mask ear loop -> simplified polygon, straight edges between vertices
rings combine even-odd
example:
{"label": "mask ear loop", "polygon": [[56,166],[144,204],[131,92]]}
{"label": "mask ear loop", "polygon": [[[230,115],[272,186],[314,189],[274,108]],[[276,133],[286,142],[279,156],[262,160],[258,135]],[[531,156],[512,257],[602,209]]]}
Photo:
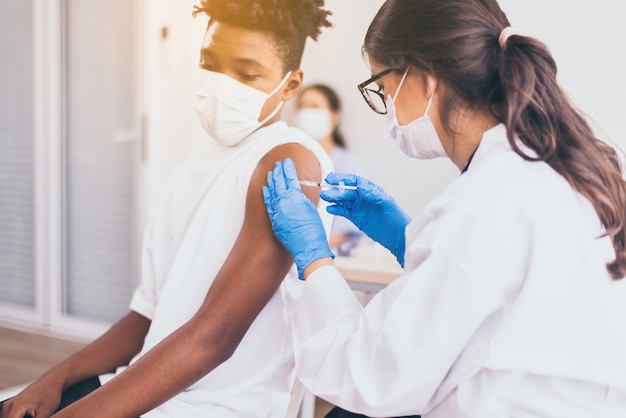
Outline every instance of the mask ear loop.
{"label": "mask ear loop", "polygon": [[[282,99],[281,101],[277,107],[265,118],[261,121],[259,122],[259,126],[263,125],[277,114],[278,112],[283,106],[285,102]],[[277,86],[271,93],[269,93],[267,97],[269,98],[275,94],[284,84],[288,79],[292,73],[292,71],[289,71]]]}
{"label": "mask ear loop", "polygon": [[395,104],[395,101],[400,90],[400,89],[404,82],[408,74],[410,67],[409,65],[405,71],[401,80],[392,99],[392,100]]}
{"label": "mask ear loop", "polygon": [[289,71],[283,78],[281,81],[273,91],[268,94],[268,98],[274,95],[284,84],[290,76],[292,73],[292,71]]}
{"label": "mask ear loop", "polygon": [[426,108],[424,115],[425,116],[427,116],[433,100],[436,89],[438,84],[436,82],[435,88],[432,94],[428,100]]}

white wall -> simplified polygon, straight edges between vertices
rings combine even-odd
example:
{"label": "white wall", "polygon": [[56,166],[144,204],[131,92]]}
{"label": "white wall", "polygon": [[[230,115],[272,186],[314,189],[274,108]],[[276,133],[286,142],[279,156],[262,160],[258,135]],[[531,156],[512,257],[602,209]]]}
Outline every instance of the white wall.
{"label": "white wall", "polygon": [[[360,98],[356,85],[371,75],[362,60],[360,50],[366,28],[384,0],[327,0],[326,4],[332,12],[333,29],[326,29],[317,43],[309,42],[303,62],[306,84],[322,81],[337,89],[344,103],[343,131],[349,146],[367,169],[367,175],[388,190],[408,211],[415,212],[459,174],[458,170],[446,160],[420,161],[407,159],[391,141],[384,126],[385,117],[374,114]],[[622,121],[626,113],[626,24],[626,2],[622,0],[597,0],[593,2],[582,0],[501,0],[501,4],[513,25],[525,34],[539,38],[550,47],[560,68],[560,81],[578,105],[604,128],[606,135],[626,150],[626,129]],[[200,147],[202,134],[195,118],[192,103],[193,92],[192,73],[197,61],[197,53],[206,21],[203,17],[192,21],[190,14],[195,0],[151,0],[148,27],[150,32],[148,78],[150,121],[150,190],[156,190],[184,155]],[[171,39],[164,43],[158,39],[158,28],[168,25]],[[287,120],[293,109],[291,104],[284,109]]]}
{"label": "white wall", "polygon": [[[164,183],[184,158],[197,149],[202,133],[195,114],[193,98],[194,88],[193,71],[197,68],[200,48],[207,21],[206,16],[192,17],[193,6],[200,2],[196,0],[143,0],[145,13],[144,28],[145,59],[142,84],[144,102],[142,107],[148,116],[148,138],[144,188],[146,200],[146,213],[148,212]],[[163,37],[163,29],[167,29],[167,36]]]}
{"label": "white wall", "polygon": [[626,150],[626,128],[623,122],[626,114],[626,36],[626,0],[596,0],[592,2],[584,0],[500,0],[503,9],[507,14],[513,26],[519,29],[524,33],[542,40],[551,50],[559,68],[559,81],[580,109],[586,113],[598,125],[597,134],[603,139],[616,142],[619,147]]}

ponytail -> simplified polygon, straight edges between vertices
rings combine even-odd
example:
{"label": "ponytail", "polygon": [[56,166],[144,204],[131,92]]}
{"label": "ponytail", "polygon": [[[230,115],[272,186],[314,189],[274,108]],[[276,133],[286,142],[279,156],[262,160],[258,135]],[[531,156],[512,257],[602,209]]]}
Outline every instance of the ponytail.
{"label": "ponytail", "polygon": [[[596,138],[590,126],[581,113],[576,110],[567,96],[557,83],[557,67],[545,45],[535,39],[512,34],[501,46],[501,56],[498,68],[499,88],[494,89],[494,96],[502,96],[501,120],[506,126],[508,139],[514,151],[527,160],[544,161],[567,180],[571,186],[591,202],[605,229],[605,235],[611,238],[616,257],[614,261],[607,264],[607,268],[613,279],[620,279],[626,276],[626,184],[622,176],[622,167],[615,149]],[[515,138],[537,154],[530,157],[521,149]]]}

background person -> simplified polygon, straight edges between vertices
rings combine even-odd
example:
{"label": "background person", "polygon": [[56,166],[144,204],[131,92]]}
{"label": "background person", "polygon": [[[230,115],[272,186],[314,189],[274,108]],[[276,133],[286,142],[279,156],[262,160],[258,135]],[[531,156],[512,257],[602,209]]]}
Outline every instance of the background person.
{"label": "background person", "polygon": [[[626,417],[626,279],[626,190],[621,163],[614,149],[596,138],[584,115],[575,108],[557,82],[557,67],[547,47],[537,39],[516,34],[495,0],[386,0],[365,35],[364,49],[373,77],[358,87],[375,113],[385,114],[391,136],[407,156],[419,159],[448,157],[463,174],[412,219],[378,186],[358,176],[329,174],[326,182],[357,185],[358,191],[329,189],[320,196],[335,204],[327,210],[346,217],[394,254],[406,272],[374,297],[365,308],[359,304],[329,257],[320,257],[323,240],[317,212],[301,193],[292,161],[277,162],[263,193],[275,234],[294,256],[307,281],[294,318],[294,340],[298,377],[319,396],[346,409],[371,416],[421,414],[426,417]],[[308,248],[317,250],[309,257]]]}
{"label": "background person", "polygon": [[[330,156],[333,162],[334,170],[340,173],[356,173],[363,174],[362,168],[355,156],[348,150],[343,136],[340,131],[339,126],[341,119],[341,102],[337,93],[330,87],[324,84],[314,84],[303,88],[298,96],[296,104],[297,108],[293,122],[293,126],[300,129],[318,141]],[[334,217],[328,245],[340,255],[345,256],[352,255],[354,248],[358,243],[362,233],[348,220],[342,217]]]}

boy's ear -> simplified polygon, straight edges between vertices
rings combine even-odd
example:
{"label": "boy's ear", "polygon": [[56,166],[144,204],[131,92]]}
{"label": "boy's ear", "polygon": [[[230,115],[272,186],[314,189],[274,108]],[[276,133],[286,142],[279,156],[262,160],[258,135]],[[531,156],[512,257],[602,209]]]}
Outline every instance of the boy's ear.
{"label": "boy's ear", "polygon": [[300,91],[302,87],[303,83],[303,71],[300,69],[293,70],[288,79],[285,83],[285,88],[284,86],[282,100],[287,101],[291,99],[297,95]]}

